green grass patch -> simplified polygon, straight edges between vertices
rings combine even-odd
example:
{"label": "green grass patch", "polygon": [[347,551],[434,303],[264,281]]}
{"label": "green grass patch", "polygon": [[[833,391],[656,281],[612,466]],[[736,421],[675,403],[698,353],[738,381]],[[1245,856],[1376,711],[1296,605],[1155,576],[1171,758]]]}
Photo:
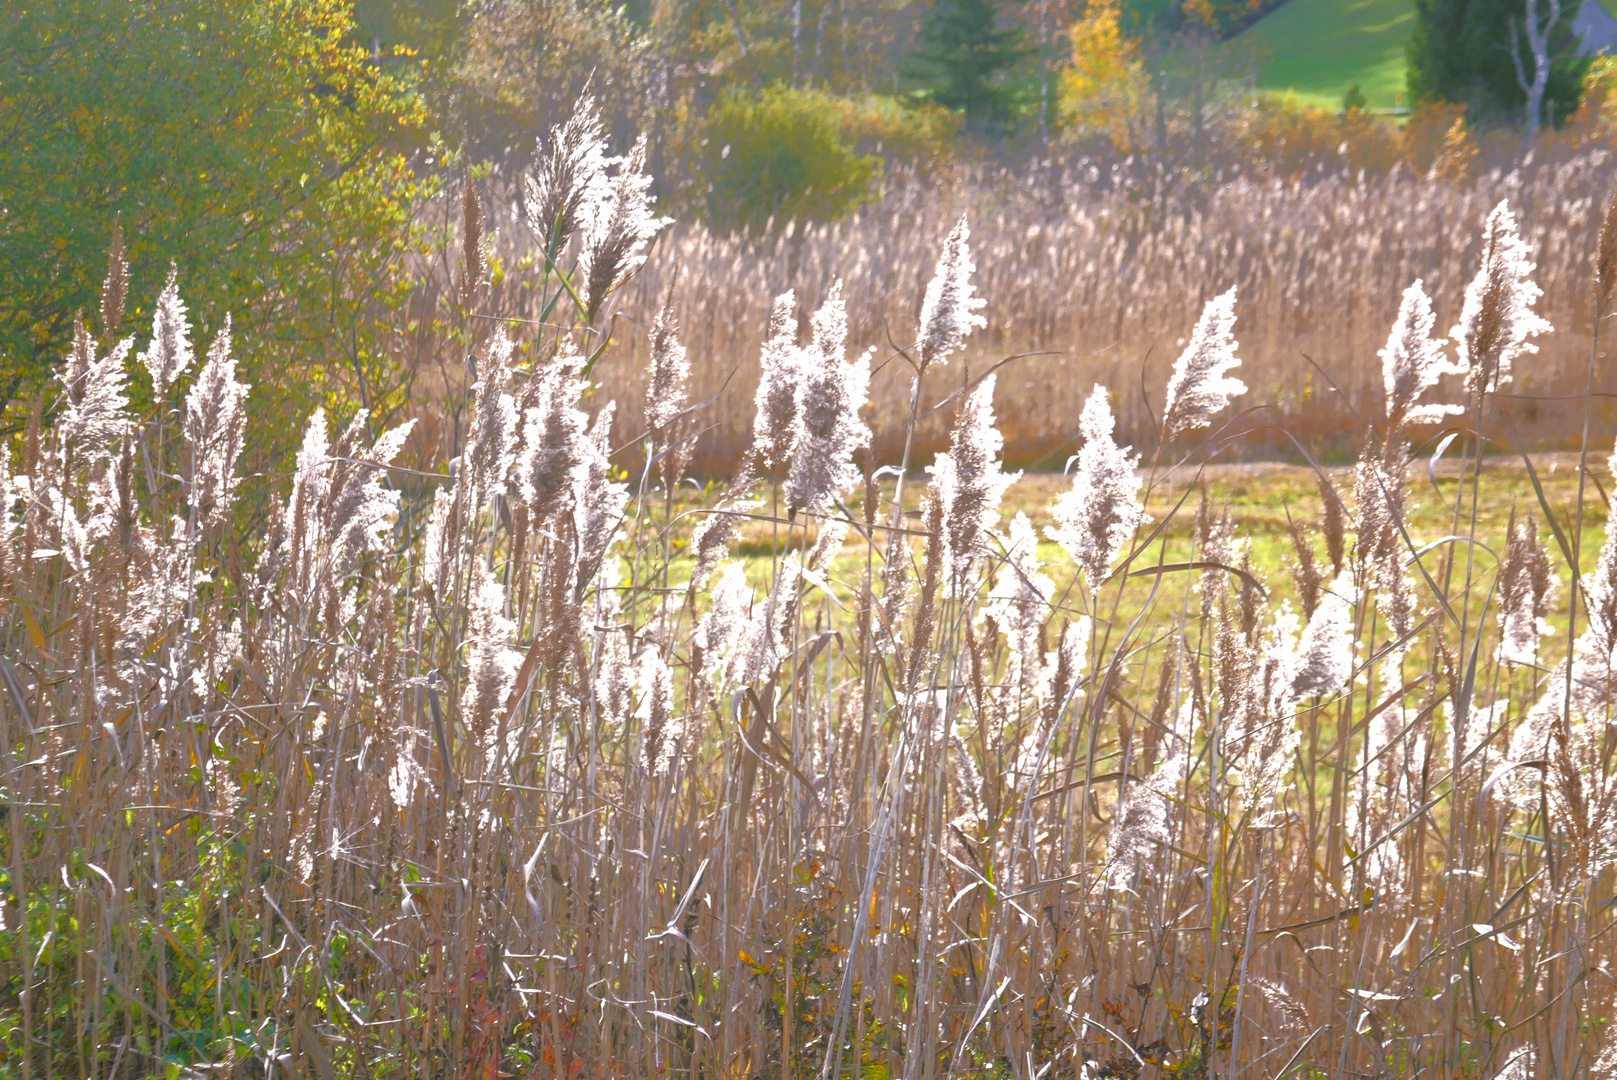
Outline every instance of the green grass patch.
{"label": "green grass patch", "polygon": [[[1314,474],[1308,467],[1284,464],[1213,465],[1203,474],[1210,499],[1234,523],[1236,537],[1248,542],[1253,572],[1276,602],[1298,598],[1291,566],[1295,551],[1287,527],[1288,516],[1302,523],[1315,541],[1316,557],[1329,568],[1321,528],[1321,501]],[[1512,508],[1539,520],[1542,539],[1554,547],[1528,475],[1518,456],[1499,455],[1486,458],[1476,536],[1488,551],[1478,550],[1475,603],[1481,604],[1488,593]],[[1002,507],[1002,528],[1017,511],[1026,512],[1040,536],[1039,556],[1056,589],[1053,602],[1059,617],[1082,614],[1085,600],[1073,587],[1074,570],[1070,559],[1047,537],[1053,501],[1068,483],[1060,474],[1028,473],[1006,491]],[[1411,466],[1406,528],[1419,547],[1456,533],[1454,502],[1461,478],[1457,452],[1438,466],[1434,484],[1422,461]],[[1147,507],[1154,525],[1170,518],[1161,535],[1166,547],[1141,554],[1135,569],[1196,558],[1193,536],[1199,493],[1187,490],[1195,474],[1185,473],[1158,478]],[[734,553],[746,566],[748,579],[762,596],[773,576],[776,559],[803,546],[803,527],[768,522],[770,499],[766,488],[758,518],[742,526]],[[882,560],[851,532],[826,577],[837,598],[826,605],[817,593],[811,603],[831,626],[850,630],[861,580],[868,564],[880,581]],[[1570,524],[1576,499],[1576,454],[1535,455],[1535,465],[1550,505]],[[1198,608],[1187,592],[1197,576],[1177,572],[1165,578],[1144,625],[1148,637],[1177,621],[1185,604]],[[1593,485],[1586,492],[1582,548],[1585,565],[1591,567],[1603,539],[1607,508]],[[1118,630],[1127,625],[1150,599],[1153,578],[1143,575],[1126,588],[1116,612]],[[682,596],[692,565],[684,540],[676,543],[668,578],[674,596]],[[1352,530],[1353,469],[1337,466],[1327,471],[1349,511],[1347,525]],[[918,530],[925,479],[917,477],[906,487],[907,526]],[[702,497],[684,487],[673,502],[676,516],[714,504],[719,488]],[[1561,610],[1550,620],[1563,626],[1570,575],[1556,555]],[[1412,571],[1423,610],[1434,606],[1426,584]],[[882,524],[890,520],[891,481],[882,487]],[[1441,574],[1441,549],[1424,556],[1429,571]],[[916,537],[909,546],[918,564],[923,553]],[[1458,534],[1469,534],[1469,512],[1459,522]],[[647,511],[661,518],[661,497]],[[1470,501],[1469,477],[1462,502]],[[1463,553],[1455,572],[1463,576]],[[858,514],[858,497],[848,507]]]}
{"label": "green grass patch", "polygon": [[1232,40],[1235,47],[1254,51],[1259,58],[1258,88],[1272,92],[1294,94],[1303,103],[1339,109],[1350,85],[1357,84],[1373,109],[1384,109],[1406,104],[1405,47],[1416,22],[1413,0],[1290,0]]}

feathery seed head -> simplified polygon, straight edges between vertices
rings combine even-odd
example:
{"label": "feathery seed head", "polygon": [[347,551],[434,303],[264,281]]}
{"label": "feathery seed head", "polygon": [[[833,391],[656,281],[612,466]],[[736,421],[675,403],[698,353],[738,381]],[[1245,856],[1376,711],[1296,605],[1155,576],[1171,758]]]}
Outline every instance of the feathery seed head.
{"label": "feathery seed head", "polygon": [[843,358],[848,322],[839,280],[812,319],[813,339],[803,356],[796,390],[790,467],[785,487],[789,515],[822,513],[835,497],[855,486],[862,476],[852,460],[854,453],[868,445],[871,432],[858,415],[867,400],[870,375],[868,352],[850,363]]}
{"label": "feathery seed head", "polygon": [[1242,363],[1236,355],[1237,344],[1234,336],[1236,289],[1232,286],[1228,291],[1207,302],[1187,346],[1176,362],[1168,384],[1162,424],[1162,441],[1167,442],[1182,433],[1208,426],[1213,416],[1228,406],[1230,398],[1247,392],[1247,385],[1227,374]]}
{"label": "feathery seed head", "polygon": [[767,336],[760,358],[760,379],[755,396],[756,415],[753,428],[753,453],[764,466],[777,466],[785,462],[789,453],[796,414],[797,385],[801,378],[802,352],[796,342],[795,294],[789,290],[776,298],[772,307]]}
{"label": "feathery seed head", "polygon": [[745,634],[754,596],[752,587],[747,583],[743,564],[731,561],[727,564],[711,590],[711,608],[698,625],[695,643],[703,659],[703,674],[716,683],[726,668],[730,657]]}
{"label": "feathery seed head", "polygon": [[651,176],[644,173],[648,143],[643,135],[628,155],[618,161],[618,172],[610,181],[601,198],[581,208],[583,246],[579,258],[579,277],[585,286],[585,318],[592,324],[606,296],[623,285],[645,262],[651,239],[673,219],[657,217],[652,213]]}
{"label": "feathery seed head", "polygon": [[1339,575],[1322,598],[1302,635],[1298,650],[1296,671],[1291,688],[1291,697],[1295,699],[1330,695],[1346,688],[1352,673],[1352,631],[1353,607],[1356,597],[1351,575],[1344,573]]}
{"label": "feathery seed head", "polygon": [[628,499],[628,485],[610,479],[610,436],[616,402],[609,402],[601,408],[581,442],[582,458],[579,468],[575,472],[574,515],[581,573],[588,574],[605,559]]}
{"label": "feathery seed head", "polygon": [[1324,585],[1323,574],[1317,558],[1311,534],[1300,520],[1288,520],[1288,530],[1295,553],[1295,560],[1288,559],[1287,564],[1292,570],[1305,616],[1311,617]]}
{"label": "feathery seed head", "polygon": [[1450,373],[1464,374],[1464,369],[1449,364],[1442,339],[1432,337],[1435,319],[1430,300],[1424,291],[1422,281],[1418,278],[1403,293],[1398,314],[1385,346],[1378,354],[1382,360],[1389,439],[1406,424],[1435,422],[1445,416],[1463,413],[1463,406],[1452,404],[1416,404],[1421,395],[1437,384],[1442,375]]}
{"label": "feathery seed head", "polygon": [[1138,499],[1141,482],[1135,471],[1139,459],[1116,445],[1112,435],[1115,423],[1104,387],[1095,386],[1081,414],[1080,429],[1085,441],[1080,451],[1071,487],[1059,496],[1053,510],[1056,525],[1049,537],[1061,545],[1085,573],[1092,589],[1107,577],[1113,561],[1141,524],[1150,521]]}
{"label": "feathery seed head", "polygon": [[1137,873],[1146,870],[1158,849],[1171,843],[1172,800],[1181,799],[1181,790],[1191,762],[1187,740],[1178,739],[1165,760],[1149,777],[1130,786],[1114,818],[1107,843],[1106,882],[1111,889],[1124,889]]}
{"label": "feathery seed head", "polygon": [[177,285],[177,266],[172,262],[167,281],[157,300],[150,343],[139,358],[150,374],[154,395],[161,398],[189,366],[193,358],[189,337],[190,327],[186,305],[181,299]]}
{"label": "feathery seed head", "polygon": [[744,474],[732,481],[729,493],[716,512],[704,516],[693,531],[690,548],[695,557],[690,586],[699,589],[705,584],[714,567],[729,554],[740,524],[747,513],[761,506],[761,501],[747,496],[752,484],[752,479]]}
{"label": "feathery seed head", "polygon": [[986,319],[977,313],[987,302],[973,295],[971,276],[975,268],[970,259],[968,244],[969,228],[963,215],[947,238],[933,277],[926,289],[920,314],[918,341],[918,363],[923,371],[933,363],[944,364],[951,354],[963,346],[967,337],[975,328],[986,327]]}
{"label": "feathery seed head", "polygon": [[777,574],[774,586],[762,602],[752,604],[746,626],[731,649],[726,670],[726,679],[731,685],[746,686],[773,673],[786,650],[785,625],[789,605],[788,591],[796,587],[797,575],[788,571]]}
{"label": "feathery seed head", "polygon": [[650,368],[646,393],[645,424],[657,437],[660,450],[667,438],[669,426],[685,407],[690,369],[685,348],[676,337],[678,328],[674,321],[671,294],[656,317],[650,335]]}
{"label": "feathery seed head", "polygon": [[512,466],[518,440],[518,417],[516,405],[509,391],[513,344],[502,328],[496,331],[480,369],[478,381],[473,385],[473,413],[472,426],[462,458],[466,488],[469,494],[467,511],[474,519],[504,487]]}
{"label": "feathery seed head", "polygon": [[1256,668],[1252,682],[1251,708],[1234,765],[1243,788],[1243,799],[1249,812],[1265,816],[1291,769],[1301,737],[1295,721],[1294,679],[1298,663],[1298,621],[1288,602],[1280,607],[1261,650],[1254,657]]}
{"label": "feathery seed head", "polygon": [[1400,525],[1403,515],[1405,482],[1400,469],[1397,473],[1387,469],[1383,459],[1367,450],[1355,465],[1354,490],[1356,500],[1355,525],[1356,536],[1354,552],[1367,584],[1379,564],[1399,551]]}
{"label": "feathery seed head", "polygon": [[1321,528],[1327,543],[1327,552],[1335,572],[1340,573],[1343,569],[1346,549],[1345,530],[1345,514],[1342,501],[1334,486],[1322,472],[1316,475],[1316,483],[1322,501]]}
{"label": "feathery seed head", "polygon": [[466,614],[466,677],[461,699],[461,719],[485,749],[496,732],[496,714],[512,691],[522,655],[508,645],[513,624],[504,615],[505,589],[491,572],[476,563]]}
{"label": "feathery seed head", "polygon": [[56,425],[62,448],[81,460],[96,461],[110,454],[128,426],[125,364],[134,340],[125,338],[104,357],[97,358],[95,345],[82,321],[75,320],[74,344],[61,378],[69,405]]}
{"label": "feathery seed head", "polygon": [[538,522],[567,507],[578,487],[587,453],[585,445],[588,416],[576,406],[584,386],[579,377],[584,358],[570,355],[550,361],[531,376],[521,395],[520,409],[523,419],[521,444],[516,454],[515,475],[520,496]]}
{"label": "feathery seed head", "polygon": [[524,209],[530,226],[543,248],[559,257],[583,219],[592,216],[595,205],[609,197],[604,135],[595,100],[586,88],[580,96],[569,119],[551,130],[548,146],[541,142],[534,164],[523,178]]}
{"label": "feathery seed head", "polygon": [[324,410],[317,408],[310,418],[297,459],[291,492],[285,504],[275,509],[269,536],[255,570],[261,597],[274,586],[282,590],[284,610],[305,606],[314,621],[330,626],[343,624],[352,613],[354,572],[366,555],[379,554],[390,549],[388,536],[399,512],[400,493],[382,488],[387,465],[397,456],[414,425],[412,420],[381,434],[368,449],[360,441],[366,430],[367,412],[360,410],[334,446],[329,440]]}
{"label": "feathery seed head", "polygon": [[206,364],[187,396],[184,435],[188,449],[187,475],[188,499],[203,528],[221,523],[229,511],[236,485],[235,464],[241,450],[245,425],[245,403],[250,387],[235,380],[236,366],[231,353],[231,326],[229,316],[209,351]]}
{"label": "feathery seed head", "polygon": [[1016,478],[1003,472],[999,459],[1004,440],[994,424],[993,399],[996,377],[990,374],[963,400],[956,418],[950,452],[940,455],[933,469],[943,507],[945,529],[952,575],[961,573],[978,552],[980,538],[994,529],[1003,492]]}
{"label": "feathery seed head", "polygon": [[1507,527],[1506,555],[1499,572],[1500,659],[1508,663],[1533,665],[1537,663],[1537,647],[1540,636],[1554,632],[1546,620],[1552,608],[1556,581],[1548,550],[1539,540],[1535,521],[1530,513],[1518,517],[1513,508]]}
{"label": "feathery seed head", "polygon": [[639,706],[636,716],[642,723],[642,743],[643,763],[652,776],[658,778],[666,777],[678,755],[682,732],[672,711],[673,690],[671,669],[655,646],[649,643],[642,648],[637,675]]}
{"label": "feathery seed head", "polygon": [[1502,200],[1487,217],[1482,236],[1482,264],[1467,288],[1460,320],[1449,332],[1456,345],[1459,368],[1467,372],[1467,392],[1478,396],[1510,383],[1514,359],[1538,349],[1527,339],[1554,329],[1531,309],[1542,293],[1531,277],[1536,265],[1529,260],[1529,248],[1519,235],[1517,222],[1507,203]]}

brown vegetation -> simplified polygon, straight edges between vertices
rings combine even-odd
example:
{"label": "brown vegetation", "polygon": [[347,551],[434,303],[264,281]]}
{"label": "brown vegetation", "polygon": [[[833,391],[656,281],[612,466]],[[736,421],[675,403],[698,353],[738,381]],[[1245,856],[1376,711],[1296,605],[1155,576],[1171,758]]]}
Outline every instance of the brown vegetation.
{"label": "brown vegetation", "polygon": [[[974,187],[972,215],[903,195],[857,221],[752,243],[681,232],[634,278],[656,220],[634,157],[607,171],[582,120],[529,189],[528,290],[473,242],[451,269],[460,351],[438,345],[447,397],[434,459],[397,467],[409,430],[313,417],[263,536],[231,529],[244,415],[228,334],[192,349],[179,287],[164,289],[145,349],[79,328],[49,423],[35,420],[19,459],[0,455],[1,731],[0,1053],[20,1076],[437,1076],[996,1077],[1574,1076],[1612,1067],[1617,532],[1583,550],[1585,508],[1603,495],[1584,440],[1574,494],[1521,504],[1500,545],[1478,463],[1487,441],[1515,441],[1516,393],[1595,375],[1595,344],[1538,322],[1587,327],[1610,296],[1612,259],[1595,260],[1601,164],[1590,157],[1463,186],[1414,177],[1240,180],[1161,191],[1076,175],[1015,190]],[[1192,481],[1236,431],[1272,424],[1362,434],[1351,486],[1318,469],[1319,501],[1295,519],[1291,584],[1257,570],[1250,536]],[[1000,512],[1007,477],[998,415],[1025,457],[1067,450],[1025,434],[1050,415],[1079,428],[1076,461],[1046,530]],[[1453,411],[1462,483],[1440,489],[1441,529],[1415,530],[1410,447]],[[716,414],[738,464],[727,489],[675,499],[690,436]],[[1290,350],[1314,347],[1355,414],[1288,380]],[[954,388],[966,387],[923,422],[948,440],[923,485],[909,426]],[[746,376],[703,403],[768,332],[768,383],[755,399]],[[1079,342],[1071,356],[1020,360],[984,380],[990,356]],[[128,408],[131,371],[156,402],[145,415]],[[486,217],[469,197],[455,210],[475,236]],[[1227,286],[1253,316],[1230,334]],[[1175,438],[1159,445],[1143,397]],[[1508,206],[1523,210],[1533,271]],[[653,357],[622,347],[640,325]],[[1040,197],[1084,190],[1075,210]],[[756,553],[732,558],[744,522]]]}

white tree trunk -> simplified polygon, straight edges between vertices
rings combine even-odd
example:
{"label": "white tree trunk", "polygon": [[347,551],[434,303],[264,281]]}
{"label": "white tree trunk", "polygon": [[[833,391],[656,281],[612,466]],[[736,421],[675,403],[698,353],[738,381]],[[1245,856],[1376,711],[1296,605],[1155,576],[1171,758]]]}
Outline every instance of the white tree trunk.
{"label": "white tree trunk", "polygon": [[1531,79],[1523,69],[1515,23],[1511,23],[1512,36],[1511,53],[1519,84],[1525,95],[1526,142],[1529,148],[1534,144],[1541,124],[1544,99],[1551,66],[1548,45],[1549,36],[1561,16],[1561,0],[1549,0],[1548,19],[1540,19],[1538,0],[1526,0],[1525,34],[1533,62]]}

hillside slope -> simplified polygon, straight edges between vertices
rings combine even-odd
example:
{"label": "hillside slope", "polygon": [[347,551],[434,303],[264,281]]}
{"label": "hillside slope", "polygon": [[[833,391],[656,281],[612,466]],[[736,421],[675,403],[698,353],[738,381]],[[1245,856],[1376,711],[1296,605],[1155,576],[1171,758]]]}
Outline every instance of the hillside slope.
{"label": "hillside slope", "polygon": [[[1230,41],[1230,47],[1245,50],[1257,58],[1259,89],[1282,93],[1293,92],[1304,103],[1339,109],[1348,87],[1357,83],[1373,109],[1385,109],[1406,104],[1405,47],[1414,26],[1414,0],[1289,0]],[[1617,0],[1586,0],[1576,26],[1594,52],[1617,53]]]}
{"label": "hillside slope", "polygon": [[1233,47],[1251,50],[1258,57],[1260,89],[1295,93],[1302,102],[1338,109],[1349,86],[1357,82],[1372,108],[1393,108],[1405,92],[1405,47],[1416,21],[1413,0],[1290,0],[1232,40]]}

